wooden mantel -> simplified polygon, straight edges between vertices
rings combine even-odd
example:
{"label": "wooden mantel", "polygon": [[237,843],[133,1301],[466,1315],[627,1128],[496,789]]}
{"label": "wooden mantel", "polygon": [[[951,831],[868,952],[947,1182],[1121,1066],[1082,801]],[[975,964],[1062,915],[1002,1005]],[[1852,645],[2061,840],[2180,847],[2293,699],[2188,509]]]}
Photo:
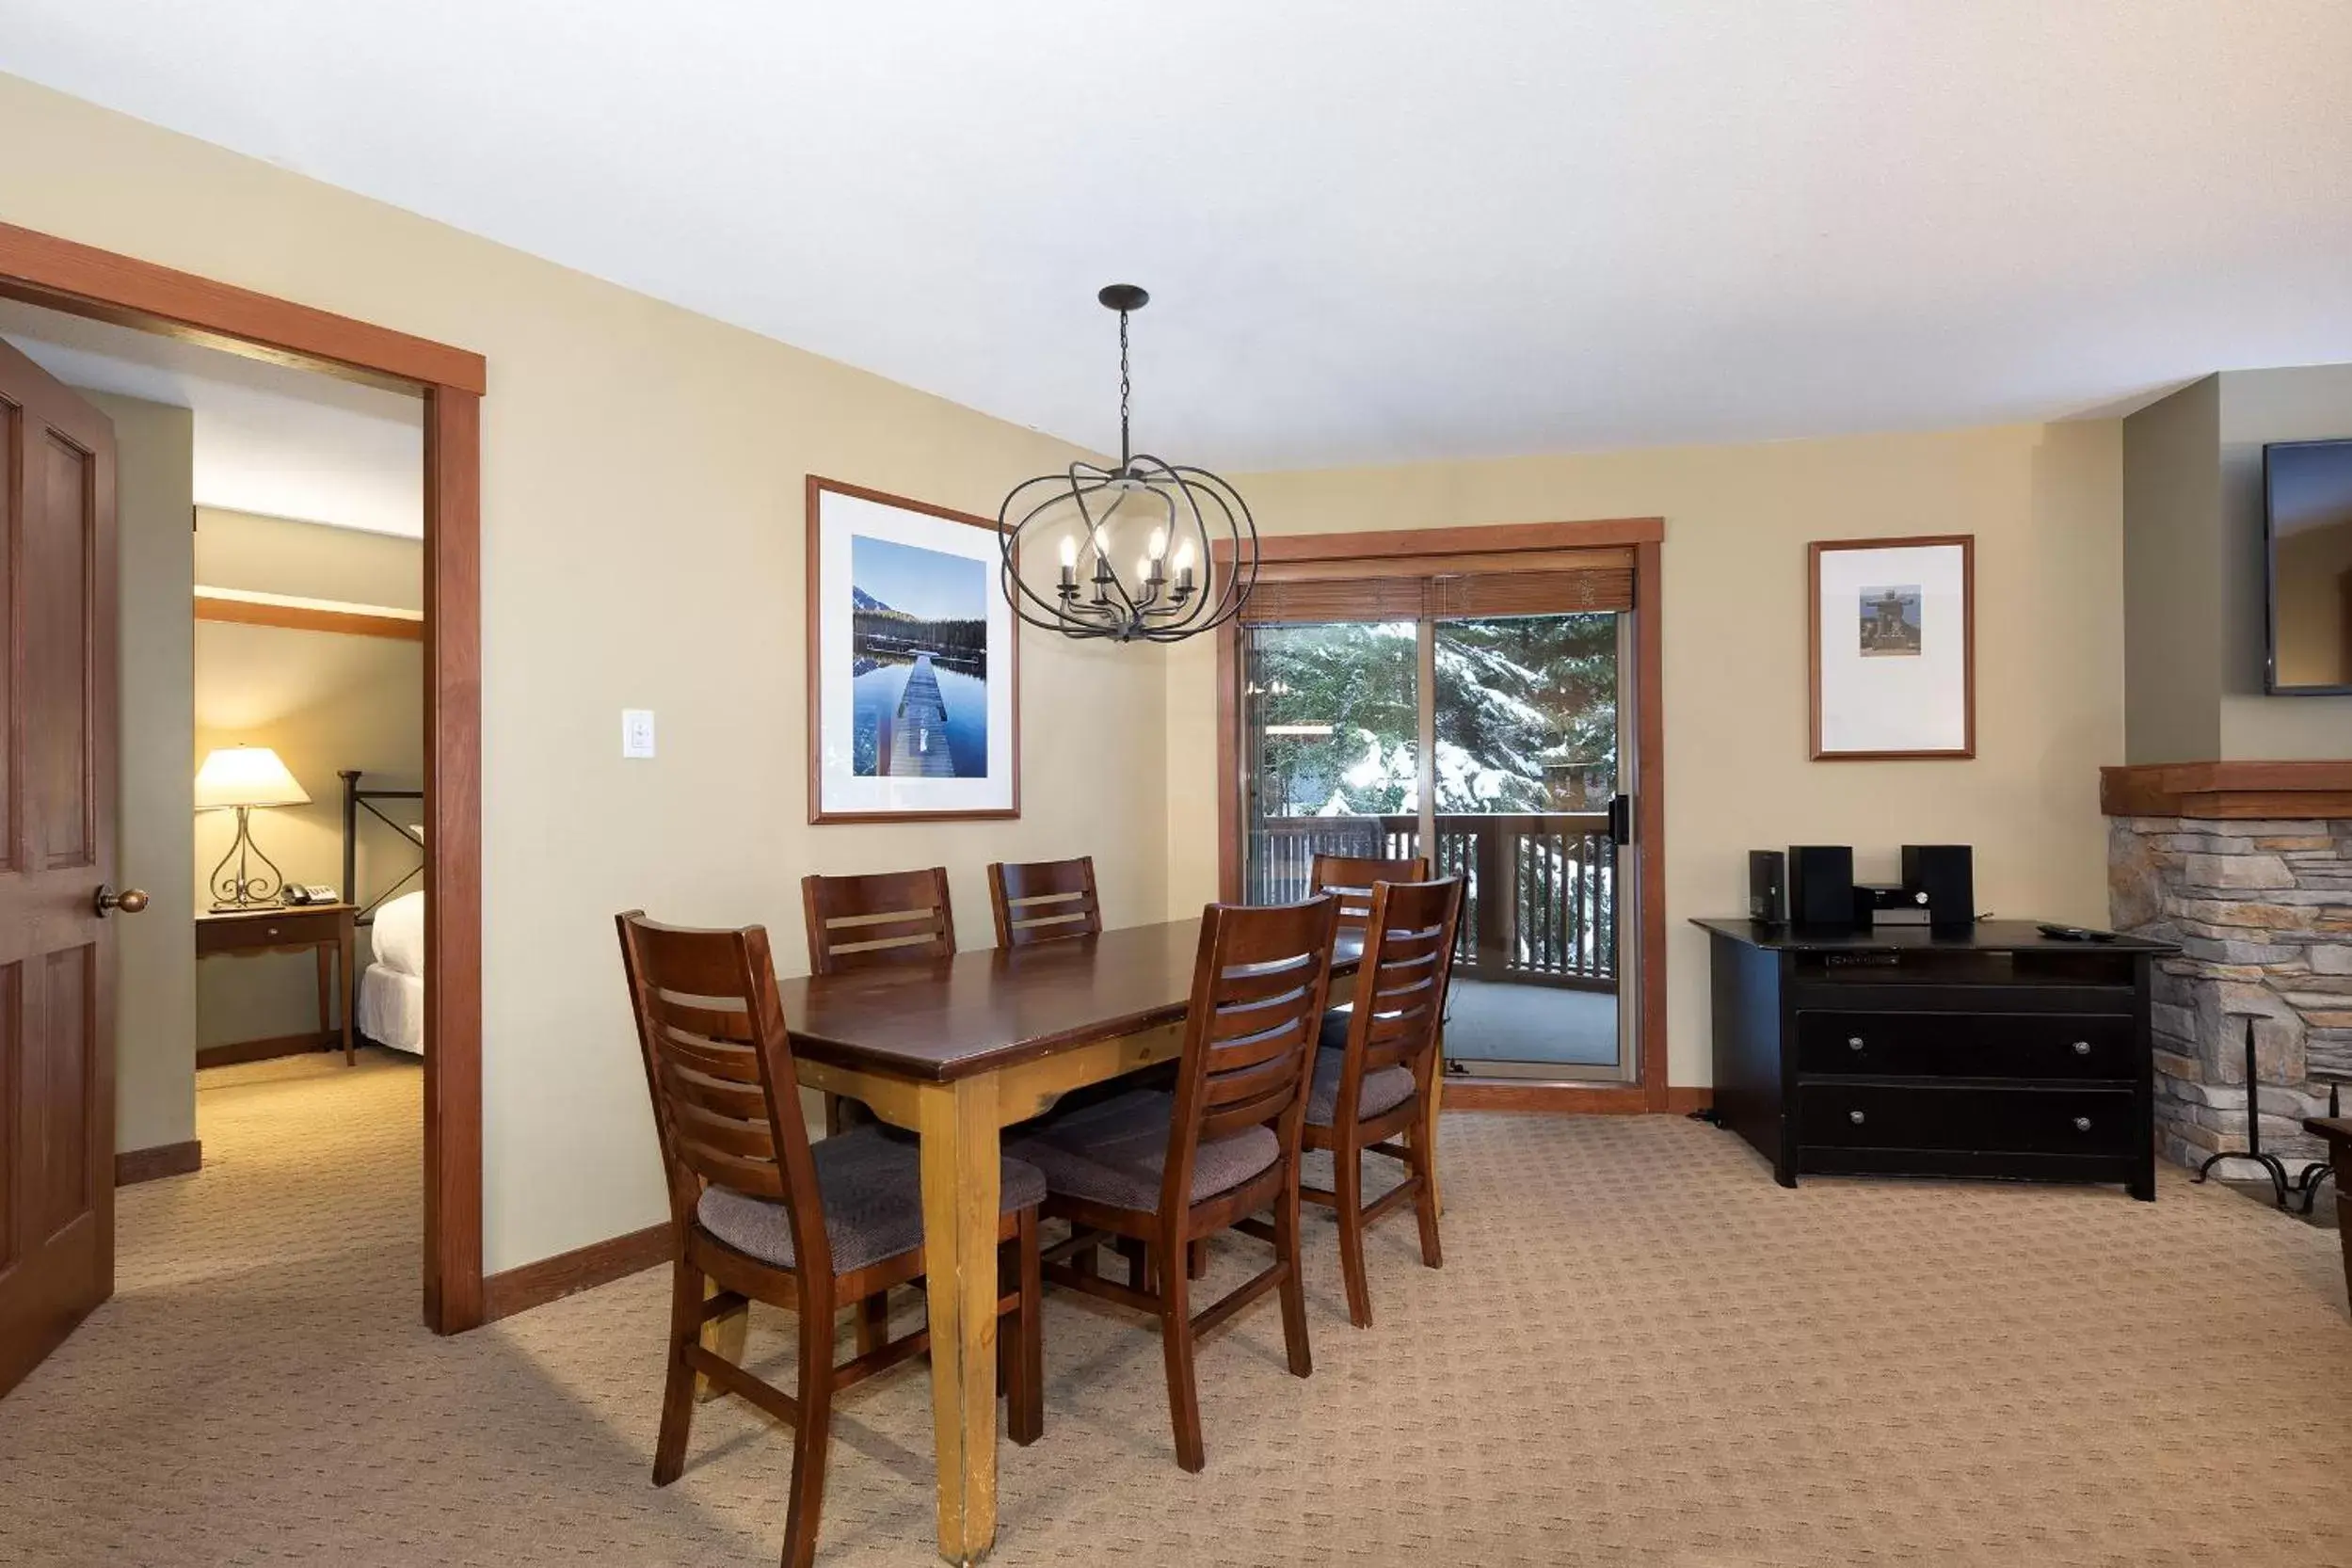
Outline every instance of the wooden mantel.
{"label": "wooden mantel", "polygon": [[2271,761],[2248,760],[2111,766],[2101,769],[2101,805],[2106,816],[2225,819],[2303,819],[2352,817],[2352,760]]}

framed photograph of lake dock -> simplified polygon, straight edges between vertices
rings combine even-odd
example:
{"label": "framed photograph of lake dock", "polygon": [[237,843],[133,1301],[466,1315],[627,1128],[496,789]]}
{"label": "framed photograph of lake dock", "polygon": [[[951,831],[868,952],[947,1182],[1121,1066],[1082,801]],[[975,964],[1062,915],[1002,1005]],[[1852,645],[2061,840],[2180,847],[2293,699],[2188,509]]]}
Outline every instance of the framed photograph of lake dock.
{"label": "framed photograph of lake dock", "polygon": [[997,524],[988,519],[812,475],[807,481],[809,819],[813,824],[1018,817],[1018,622],[996,588],[1000,561]]}

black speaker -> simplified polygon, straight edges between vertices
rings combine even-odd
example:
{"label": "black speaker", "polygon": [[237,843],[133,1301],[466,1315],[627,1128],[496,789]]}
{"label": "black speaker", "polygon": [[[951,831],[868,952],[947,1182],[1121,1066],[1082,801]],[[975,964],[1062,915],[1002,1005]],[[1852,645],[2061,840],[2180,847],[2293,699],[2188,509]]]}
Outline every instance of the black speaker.
{"label": "black speaker", "polygon": [[1789,909],[1785,873],[1786,859],[1782,851],[1755,850],[1749,853],[1750,889],[1749,907],[1750,919],[1760,922],[1777,925],[1787,924]]}
{"label": "black speaker", "polygon": [[1905,888],[1926,895],[1929,925],[1937,931],[1965,931],[1974,925],[1976,913],[1973,888],[1973,851],[1970,845],[1903,845],[1900,852],[1901,873]]}
{"label": "black speaker", "polygon": [[1851,846],[1791,846],[1787,852],[1787,891],[1790,920],[1798,926],[1831,929],[1849,928],[1854,922],[1854,892]]}

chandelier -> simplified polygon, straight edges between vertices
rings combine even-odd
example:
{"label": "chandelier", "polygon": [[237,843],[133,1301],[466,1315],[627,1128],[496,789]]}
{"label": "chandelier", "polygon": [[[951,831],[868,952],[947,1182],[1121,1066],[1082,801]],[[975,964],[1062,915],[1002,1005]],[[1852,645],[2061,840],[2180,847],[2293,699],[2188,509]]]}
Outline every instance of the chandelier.
{"label": "chandelier", "polygon": [[[1000,508],[1000,586],[1014,612],[1026,623],[1078,638],[1171,643],[1220,626],[1239,613],[1256,581],[1257,534],[1247,505],[1230,484],[1205,470],[1132,452],[1129,432],[1128,317],[1149,300],[1144,288],[1116,283],[1100,290],[1097,300],[1119,315],[1120,456],[1114,468],[1076,461],[1064,472],[1035,477],[1014,487]],[[1022,575],[1024,558],[1041,574],[1035,586]],[[1058,562],[1058,577],[1048,584],[1041,573],[1049,562]]]}

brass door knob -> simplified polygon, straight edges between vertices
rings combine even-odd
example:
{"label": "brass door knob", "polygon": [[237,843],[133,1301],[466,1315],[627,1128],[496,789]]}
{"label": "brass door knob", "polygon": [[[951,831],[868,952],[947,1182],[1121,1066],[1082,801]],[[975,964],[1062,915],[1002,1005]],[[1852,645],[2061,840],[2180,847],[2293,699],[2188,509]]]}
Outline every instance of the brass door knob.
{"label": "brass door knob", "polygon": [[136,914],[144,910],[150,904],[150,895],[142,889],[125,888],[119,892],[110,886],[102,885],[95,895],[93,905],[95,914],[103,919],[118,908],[124,914]]}

